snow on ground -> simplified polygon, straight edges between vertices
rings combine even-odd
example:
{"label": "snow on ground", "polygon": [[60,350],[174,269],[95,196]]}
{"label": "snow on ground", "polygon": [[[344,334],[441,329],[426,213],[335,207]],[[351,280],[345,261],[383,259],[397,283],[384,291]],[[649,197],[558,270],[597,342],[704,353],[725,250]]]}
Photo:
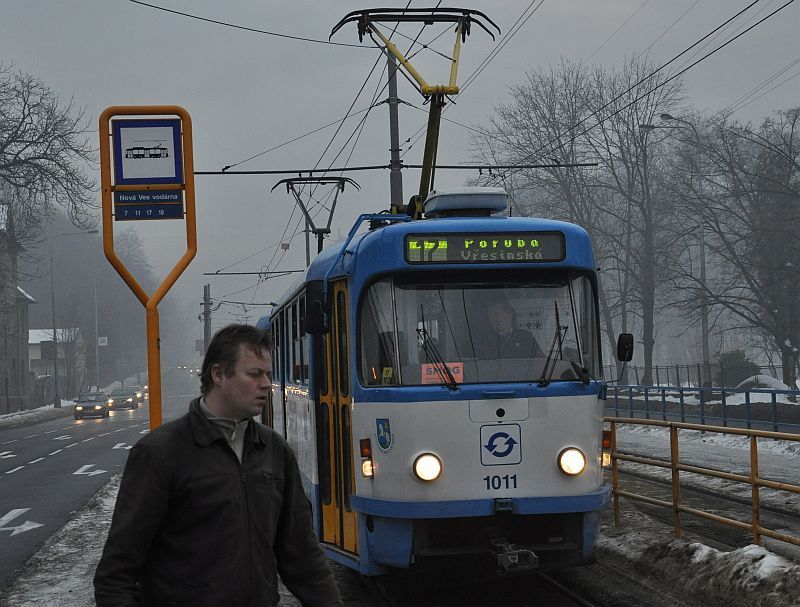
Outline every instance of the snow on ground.
{"label": "snow on ground", "polygon": [[598,561],[610,560],[626,562],[640,575],[686,597],[686,604],[708,607],[788,607],[800,605],[800,565],[770,552],[763,547],[751,545],[725,553],[700,543],[687,540],[668,540],[673,529],[631,509],[623,513],[622,527],[604,526],[597,544]]}
{"label": "snow on ground", "polygon": [[[754,544],[725,553],[691,539],[673,540],[673,529],[623,504],[621,528],[603,524],[597,546],[598,561],[612,563],[649,580],[653,586],[682,591],[687,604],[708,607],[734,607],[743,606],[774,607],[800,606],[800,561],[791,561]],[[119,483],[119,476],[106,484],[71,521],[49,539],[0,596],[0,605],[7,607],[33,607],[57,605],[81,607],[94,605],[92,579],[108,529]],[[738,436],[681,430],[680,435],[681,461],[742,473],[749,473],[749,447],[747,439]],[[762,476],[800,484],[799,448],[796,442],[759,439],[759,463]],[[669,459],[669,430],[660,427],[618,424],[618,448],[656,457]],[[725,493],[739,493],[743,499],[750,499],[749,485],[681,473],[681,482]],[[800,514],[800,495],[761,489],[761,500]],[[671,471],[635,465],[639,471],[668,478]],[[282,605],[297,605],[296,600],[282,587]],[[47,415],[36,410],[28,415]],[[604,520],[611,520],[610,512],[606,511]],[[0,416],[0,425],[10,416]]]}
{"label": "snow on ground", "polygon": [[[750,476],[749,437],[705,431],[679,430],[679,456],[681,463],[712,468],[716,470]],[[786,441],[760,438],[758,442],[758,469],[760,477],[800,485],[800,441]],[[662,427],[641,425],[617,424],[617,446],[620,451],[670,461],[669,429]],[[749,503],[751,499],[751,489],[749,484],[701,475],[681,472],[680,477],[683,486],[737,496]],[[761,488],[760,499],[763,504],[800,515],[800,495],[786,491]],[[621,461],[621,468],[667,481],[671,481],[671,469]]]}
{"label": "snow on ground", "polygon": [[31,423],[34,423],[71,415],[73,412],[74,401],[61,399],[61,409],[56,408],[51,405],[47,405],[42,407],[0,415],[0,429],[11,428]]}

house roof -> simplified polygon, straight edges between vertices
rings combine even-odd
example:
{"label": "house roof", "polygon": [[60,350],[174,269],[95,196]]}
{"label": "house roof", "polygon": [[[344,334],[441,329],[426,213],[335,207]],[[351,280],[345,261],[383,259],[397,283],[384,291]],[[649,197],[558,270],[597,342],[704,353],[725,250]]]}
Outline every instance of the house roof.
{"label": "house roof", "polygon": [[22,299],[27,300],[28,303],[38,303],[33,296],[32,296],[24,290],[21,287],[17,286],[18,295],[18,299]]}
{"label": "house roof", "polygon": [[[28,344],[38,344],[44,341],[52,341],[53,333],[53,329],[30,329]],[[80,330],[79,328],[68,328],[64,329],[56,329],[57,339],[61,343],[74,341]]]}

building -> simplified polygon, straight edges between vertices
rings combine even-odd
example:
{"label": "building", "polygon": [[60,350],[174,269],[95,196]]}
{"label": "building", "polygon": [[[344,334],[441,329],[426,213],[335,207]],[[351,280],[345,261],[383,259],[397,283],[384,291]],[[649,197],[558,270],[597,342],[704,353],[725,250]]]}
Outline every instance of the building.
{"label": "building", "polygon": [[86,351],[86,343],[80,328],[56,329],[56,337],[58,346],[54,357],[53,329],[35,329],[29,330],[28,346],[29,368],[35,382],[33,397],[38,406],[52,402],[54,397],[54,358],[57,362],[59,397],[64,398],[71,398],[77,395],[86,383],[87,370]]}
{"label": "building", "polygon": [[18,411],[30,407],[32,384],[28,369],[28,306],[37,301],[17,285],[17,255],[23,249],[16,240],[10,204],[0,201],[0,414]]}

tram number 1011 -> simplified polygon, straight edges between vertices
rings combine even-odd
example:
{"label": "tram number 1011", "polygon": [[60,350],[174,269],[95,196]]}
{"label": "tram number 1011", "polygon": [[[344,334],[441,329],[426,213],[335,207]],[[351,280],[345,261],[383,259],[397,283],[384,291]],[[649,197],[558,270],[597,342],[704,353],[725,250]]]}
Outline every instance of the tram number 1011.
{"label": "tram number 1011", "polygon": [[484,480],[486,490],[515,489],[517,488],[517,474],[511,475],[492,475],[483,477],[483,482]]}

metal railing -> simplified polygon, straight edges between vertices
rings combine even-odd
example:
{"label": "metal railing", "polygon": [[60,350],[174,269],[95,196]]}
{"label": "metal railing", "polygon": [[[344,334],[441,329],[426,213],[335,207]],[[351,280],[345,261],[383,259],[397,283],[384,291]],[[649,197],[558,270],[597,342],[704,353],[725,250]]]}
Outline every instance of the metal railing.
{"label": "metal railing", "polygon": [[800,392],[793,390],[778,390],[762,388],[752,388],[746,389],[698,387],[618,385],[610,384],[607,388],[605,411],[607,415],[651,420],[688,422],[693,421],[704,424],[739,427],[750,429],[769,429],[774,432],[787,431],[795,432],[800,431],[800,418],[798,406]]}
{"label": "metal railing", "polygon": [[[762,438],[800,442],[800,434],[783,433],[695,424],[614,417],[606,417],[605,421],[610,424],[612,492],[615,526],[620,527],[620,496],[673,510],[675,539],[681,539],[681,513],[688,514],[751,532],[755,545],[760,545],[763,536],[800,546],[800,537],[771,530],[761,525],[760,487],[800,494],[800,485],[769,480],[759,477],[757,438]],[[680,429],[748,436],[750,445],[750,475],[745,475],[681,463],[679,455],[679,433]],[[686,506],[681,503],[681,492],[680,475],[681,471],[748,484],[751,488],[752,513],[750,522],[733,519]],[[620,452],[617,447],[616,424],[648,425],[668,428],[670,439],[670,461]],[[619,489],[618,461],[647,465],[671,470],[672,502]]]}
{"label": "metal railing", "polygon": [[[718,362],[704,364],[700,362],[689,364],[655,365],[651,367],[651,382],[657,386],[663,385],[674,386],[723,386],[727,384],[736,385],[746,378],[757,375],[781,381],[783,374],[783,367],[779,365],[749,365],[745,366],[731,365],[724,365]],[[626,368],[627,381],[638,384],[645,378],[644,366],[628,364]],[[604,377],[611,378],[618,376],[619,370],[615,364],[606,364],[604,368]]]}

